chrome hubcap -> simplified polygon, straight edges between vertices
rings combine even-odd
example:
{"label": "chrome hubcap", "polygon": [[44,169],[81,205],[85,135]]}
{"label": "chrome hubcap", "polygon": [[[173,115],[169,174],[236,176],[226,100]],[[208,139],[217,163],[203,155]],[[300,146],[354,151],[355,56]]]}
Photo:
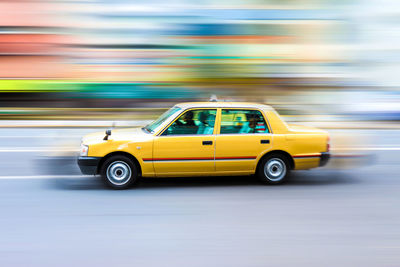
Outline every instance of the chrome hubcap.
{"label": "chrome hubcap", "polygon": [[286,174],[286,166],[282,159],[277,158],[273,158],[269,160],[268,160],[264,166],[264,173],[267,178],[272,181],[278,181],[282,179],[283,179]]}
{"label": "chrome hubcap", "polygon": [[118,185],[122,185],[126,183],[130,180],[132,172],[130,166],[125,162],[121,161],[118,161],[111,163],[108,167],[106,172],[108,180],[113,184]]}

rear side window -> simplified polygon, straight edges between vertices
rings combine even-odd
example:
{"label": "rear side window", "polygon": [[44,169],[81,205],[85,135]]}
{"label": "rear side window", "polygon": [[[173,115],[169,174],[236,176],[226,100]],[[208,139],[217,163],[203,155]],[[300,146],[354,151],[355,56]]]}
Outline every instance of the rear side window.
{"label": "rear side window", "polygon": [[256,110],[249,110],[227,109],[222,109],[221,124],[220,134],[239,134],[262,133],[269,133],[269,130],[265,121],[265,120],[260,111]]}

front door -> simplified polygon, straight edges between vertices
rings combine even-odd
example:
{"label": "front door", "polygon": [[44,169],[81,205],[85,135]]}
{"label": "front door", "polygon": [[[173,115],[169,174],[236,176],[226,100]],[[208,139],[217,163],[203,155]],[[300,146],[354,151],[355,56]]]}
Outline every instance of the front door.
{"label": "front door", "polygon": [[255,170],[257,157],[264,151],[269,150],[272,146],[272,138],[268,126],[264,117],[259,110],[245,109],[221,109],[221,115],[220,132],[216,139],[216,171],[219,172],[238,172],[236,173],[251,172]]}
{"label": "front door", "polygon": [[172,123],[154,140],[153,155],[153,161],[155,172],[157,176],[192,175],[211,174],[215,172],[214,156],[215,152],[215,139],[214,128],[216,113],[216,109],[194,109],[185,111],[180,117]]}

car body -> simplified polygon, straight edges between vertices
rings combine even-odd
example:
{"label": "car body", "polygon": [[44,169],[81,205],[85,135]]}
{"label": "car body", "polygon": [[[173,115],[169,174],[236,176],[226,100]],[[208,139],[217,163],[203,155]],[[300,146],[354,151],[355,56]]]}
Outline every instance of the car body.
{"label": "car body", "polygon": [[[240,102],[194,102],[178,104],[166,112],[157,120],[143,128],[133,128],[108,131],[105,136],[104,132],[89,134],[82,139],[81,154],[77,161],[83,174],[100,174],[105,177],[113,171],[115,180],[106,182],[111,187],[126,188],[128,183],[119,186],[117,174],[126,173],[130,167],[129,175],[135,175],[139,177],[174,177],[197,176],[240,175],[251,175],[256,173],[261,169],[270,168],[275,171],[286,167],[283,179],[273,180],[267,178],[266,183],[279,183],[285,180],[290,170],[301,170],[314,168],[326,164],[329,158],[329,136],[327,132],[316,128],[286,124],[279,115],[271,106],[259,104]],[[271,155],[278,155],[275,164],[269,162],[269,166],[260,166],[266,158],[270,159]],[[117,157],[113,166],[104,166],[109,159]]]}

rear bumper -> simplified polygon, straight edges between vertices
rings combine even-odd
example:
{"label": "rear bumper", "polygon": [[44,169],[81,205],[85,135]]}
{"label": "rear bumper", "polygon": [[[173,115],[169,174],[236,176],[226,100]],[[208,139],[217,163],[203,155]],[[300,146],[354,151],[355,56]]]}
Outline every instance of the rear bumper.
{"label": "rear bumper", "polygon": [[320,162],[319,166],[325,166],[328,162],[330,158],[330,153],[328,152],[322,152],[320,158]]}
{"label": "rear bumper", "polygon": [[93,175],[97,174],[98,166],[101,159],[101,157],[78,157],[78,158],[77,162],[82,174],[89,175]]}

